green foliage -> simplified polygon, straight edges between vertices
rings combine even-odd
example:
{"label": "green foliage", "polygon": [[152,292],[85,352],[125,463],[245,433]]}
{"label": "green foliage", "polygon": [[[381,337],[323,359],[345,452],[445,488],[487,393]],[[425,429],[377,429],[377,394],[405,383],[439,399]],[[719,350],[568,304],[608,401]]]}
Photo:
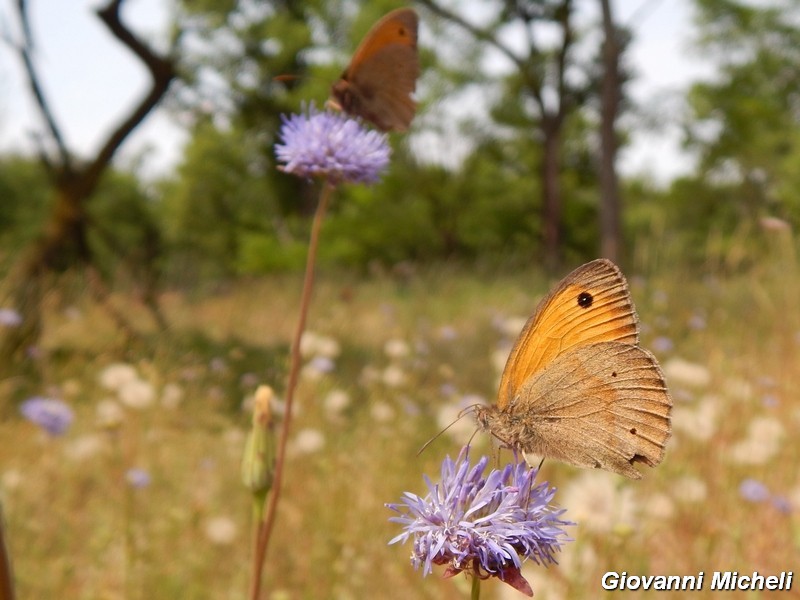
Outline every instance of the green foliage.
{"label": "green foliage", "polygon": [[[300,2],[259,7],[237,3],[184,2],[175,27],[189,27],[180,46],[184,79],[175,102],[194,119],[182,161],[175,174],[147,189],[131,175],[116,172],[106,177],[91,205],[90,244],[98,251],[104,272],[118,274],[121,264],[130,275],[164,273],[169,284],[186,286],[253,274],[299,270],[304,263],[310,221],[319,193],[316,185],[281,173],[275,166],[274,149],[281,113],[297,110],[302,99],[321,103],[361,36],[393,3]],[[353,186],[338,190],[324,226],[321,259],[325,264],[365,269],[368,265],[451,260],[488,263],[537,262],[541,253],[541,119],[518,72],[495,75],[476,69],[483,45],[438,18],[425,23],[438,33],[436,47],[422,49],[426,69],[420,87],[422,106],[416,140],[392,135],[396,153],[382,182],[369,188]],[[800,99],[800,43],[794,3],[777,9],[730,1],[699,0],[698,40],[721,65],[717,79],[697,83],[688,95],[692,111],[686,124],[687,144],[700,158],[699,170],[662,191],[639,181],[625,182],[625,237],[640,259],[666,260],[667,255],[685,257],[693,263],[746,263],[765,248],[758,222],[763,215],[777,216],[800,227],[800,132],[796,107]],[[585,99],[565,120],[562,131],[563,256],[572,263],[597,254],[596,106],[590,99],[597,69],[592,52],[584,52],[570,92],[573,103]],[[50,205],[46,176],[36,161],[10,156],[0,161],[0,258],[6,260],[37,235]],[[413,155],[426,134],[437,128],[471,150],[461,162],[444,167]],[[450,97],[491,92],[493,121],[452,123],[458,117],[444,109]],[[584,30],[575,44],[586,51],[596,38]],[[518,17],[500,11],[491,16],[499,24]],[[460,52],[448,53],[449,44],[460,45]]]}
{"label": "green foliage", "polygon": [[260,153],[253,146],[254,140],[234,131],[222,131],[209,122],[202,122],[195,129],[176,177],[162,184],[162,198],[159,209],[170,251],[170,271],[184,283],[205,279],[229,276],[237,272],[243,232],[264,231],[268,225],[267,215],[276,212],[277,206],[264,178],[259,176],[265,171],[258,161]]}
{"label": "green foliage", "polygon": [[281,241],[277,237],[261,233],[246,233],[241,236],[240,243],[240,252],[237,258],[237,269],[240,274],[256,274],[290,272],[298,272],[302,270],[305,264],[307,252],[307,239],[292,239]]}
{"label": "green foliage", "polygon": [[[138,178],[130,173],[110,170],[104,176],[88,207],[89,224],[88,241],[97,261],[97,266],[113,278],[125,272],[130,279],[150,278],[162,257],[160,223],[153,214],[151,199],[146,195]],[[38,159],[10,155],[0,158],[0,254],[3,264],[19,257],[19,251],[41,236],[43,225],[48,219],[53,191],[45,169]]]}
{"label": "green foliage", "polygon": [[97,266],[112,278],[125,273],[129,283],[145,282],[157,277],[164,254],[162,239],[161,224],[154,213],[151,200],[142,189],[140,181],[131,173],[109,170],[104,176],[89,204],[88,211],[91,225],[88,234],[89,242],[97,259]]}
{"label": "green foliage", "polygon": [[700,154],[700,177],[709,186],[719,190],[724,203],[731,204],[736,217],[754,220],[764,214],[778,216],[800,226],[800,195],[797,191],[800,180],[796,166],[800,160],[800,114],[797,109],[800,98],[800,80],[796,75],[800,70],[800,4],[795,2],[758,5],[727,0],[703,0],[697,2],[699,13],[698,43],[704,51],[711,51],[719,65],[719,75],[713,80],[695,84],[690,91],[689,100],[692,112],[687,128],[687,144]]}
{"label": "green foliage", "polygon": [[51,193],[44,169],[38,160],[14,155],[0,156],[0,263],[5,263],[14,256],[14,252],[32,241],[38,234],[42,223],[45,219],[50,205]]}

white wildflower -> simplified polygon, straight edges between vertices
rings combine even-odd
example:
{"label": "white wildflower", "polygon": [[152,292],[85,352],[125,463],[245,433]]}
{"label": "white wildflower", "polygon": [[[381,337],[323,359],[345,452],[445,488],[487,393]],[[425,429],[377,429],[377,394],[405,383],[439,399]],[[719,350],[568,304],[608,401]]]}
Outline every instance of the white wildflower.
{"label": "white wildflower", "polygon": [[411,352],[408,343],[401,339],[397,338],[394,338],[387,341],[384,345],[384,353],[391,359],[395,360],[407,357]]}
{"label": "white wildflower", "polygon": [[709,395],[704,397],[694,409],[680,404],[675,406],[672,418],[673,428],[698,441],[707,441],[713,436],[717,429],[719,414],[719,402],[717,398]]}
{"label": "white wildflower", "polygon": [[667,382],[671,385],[684,386],[692,388],[703,388],[709,385],[711,380],[711,376],[708,368],[703,365],[687,361],[678,357],[672,357],[664,363],[663,368]]}
{"label": "white wildflower", "polygon": [[331,337],[318,334],[312,331],[306,330],[301,337],[300,349],[302,356],[306,358],[317,356],[332,359],[337,358],[341,351],[340,345],[338,341]]}
{"label": "white wildflower", "polygon": [[397,365],[389,365],[383,371],[381,379],[386,386],[393,388],[399,387],[405,384],[407,378],[403,369]]}
{"label": "white wildflower", "polygon": [[167,383],[162,390],[161,397],[161,405],[169,409],[174,409],[178,407],[182,401],[184,396],[184,391],[182,387],[175,383]]}
{"label": "white wildflower", "polygon": [[699,503],[705,501],[707,497],[707,486],[705,482],[694,476],[683,476],[674,482],[672,489],[675,499],[684,503]]}
{"label": "white wildflower", "polygon": [[122,406],[115,400],[110,398],[106,398],[98,402],[95,409],[95,421],[98,427],[106,429],[113,429],[121,426],[125,419],[125,412]]}
{"label": "white wildflower", "polygon": [[394,420],[396,413],[394,408],[389,404],[385,402],[375,402],[371,405],[370,414],[373,420],[377,423],[387,423]]}
{"label": "white wildflower", "polygon": [[156,395],[155,390],[150,383],[142,379],[136,378],[125,383],[117,390],[120,402],[125,406],[132,409],[139,410],[146,409],[153,405]]}
{"label": "white wildflower", "polygon": [[323,406],[325,411],[329,417],[338,417],[350,406],[351,402],[349,394],[345,391],[341,389],[332,389],[325,397],[323,401]]}
{"label": "white wildflower", "polygon": [[598,471],[588,471],[580,475],[568,483],[564,490],[561,504],[569,509],[569,518],[587,529],[596,533],[608,533],[620,529],[631,529],[635,527],[638,509],[633,489],[618,483],[612,475]]}
{"label": "white wildflower", "polygon": [[232,518],[225,516],[219,516],[208,519],[205,524],[205,534],[208,540],[215,545],[226,546],[232,544],[236,539],[238,535],[238,528],[235,522]]}
{"label": "white wildflower", "polygon": [[317,453],[325,447],[325,438],[322,432],[316,429],[310,428],[299,430],[294,439],[292,445],[292,453],[296,455],[305,455]]}
{"label": "white wildflower", "polygon": [[98,379],[101,386],[112,391],[117,391],[132,381],[138,380],[139,376],[135,367],[127,363],[112,363],[103,369],[100,373]]}

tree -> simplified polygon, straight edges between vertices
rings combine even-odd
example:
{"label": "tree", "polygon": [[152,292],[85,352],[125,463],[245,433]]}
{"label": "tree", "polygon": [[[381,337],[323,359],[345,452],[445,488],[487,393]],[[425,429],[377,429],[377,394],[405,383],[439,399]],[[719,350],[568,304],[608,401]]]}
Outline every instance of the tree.
{"label": "tree", "polygon": [[[495,20],[480,28],[435,0],[420,0],[434,12],[468,32],[478,41],[501,52],[514,65],[514,73],[505,80],[506,92],[502,102],[495,106],[494,118],[501,123],[532,132],[523,135],[541,145],[541,155],[535,170],[541,178],[541,210],[544,262],[553,269],[560,261],[564,212],[563,200],[564,144],[569,121],[581,112],[591,96],[600,92],[598,82],[593,80],[592,67],[578,58],[576,50],[581,37],[575,28],[575,3],[571,0],[530,0],[522,2],[500,2]],[[607,82],[603,89],[602,167],[604,252],[617,256],[621,234],[619,196],[614,163],[618,142],[615,125],[621,101],[622,79],[619,74],[619,58],[624,48],[623,38],[613,21],[609,7],[606,2],[604,25],[606,34],[604,46]],[[523,52],[518,51],[505,41],[504,32],[512,26],[525,32]],[[547,41],[554,37],[541,34],[546,30],[557,33],[555,42]]]}
{"label": "tree", "polygon": [[[127,27],[119,14],[124,0],[111,0],[96,12],[99,18],[113,36],[136,56],[148,70],[152,80],[148,93],[114,128],[94,156],[87,160],[78,160],[67,146],[45,93],[36,67],[26,1],[19,0],[17,7],[22,39],[16,44],[16,51],[23,64],[32,96],[45,127],[40,136],[40,155],[52,192],[52,204],[38,236],[20,255],[11,275],[11,293],[13,305],[22,317],[22,326],[6,330],[0,351],[4,364],[9,365],[13,356],[22,357],[22,351],[37,339],[41,328],[41,304],[47,274],[79,266],[86,268],[95,294],[104,297],[106,288],[97,268],[97,256],[88,237],[94,226],[88,212],[89,203],[122,143],[164,97],[175,74],[172,61],[156,53]],[[155,315],[159,314],[152,303]]]}
{"label": "tree", "polygon": [[599,168],[600,190],[600,207],[601,255],[616,262],[620,262],[622,251],[622,203],[616,166],[617,151],[619,145],[618,134],[616,125],[623,96],[622,91],[624,80],[620,65],[621,57],[625,49],[628,35],[614,23],[610,0],[600,0],[602,18],[603,40],[601,49],[602,71],[600,96],[601,106]]}
{"label": "tree", "polygon": [[718,63],[718,75],[714,80],[697,83],[690,89],[689,99],[692,112],[687,127],[686,144],[700,155],[698,178],[711,185],[737,192],[729,195],[730,201],[719,203],[715,212],[725,211],[754,226],[758,216],[775,215],[799,224],[800,202],[797,192],[800,181],[797,167],[800,162],[800,37],[800,3],[795,0],[757,4],[731,0],[696,0],[699,46]]}

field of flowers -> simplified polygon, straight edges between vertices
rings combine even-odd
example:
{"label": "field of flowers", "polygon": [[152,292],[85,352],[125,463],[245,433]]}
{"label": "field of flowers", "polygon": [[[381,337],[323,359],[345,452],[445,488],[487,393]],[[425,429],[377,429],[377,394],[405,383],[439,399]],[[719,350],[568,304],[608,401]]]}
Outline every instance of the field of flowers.
{"label": "field of flowers", "polygon": [[[126,339],[99,307],[52,302],[39,358],[49,385],[29,391],[21,381],[0,382],[5,408],[0,430],[0,498],[20,598],[245,598],[251,569],[252,523],[250,498],[240,481],[240,466],[255,388],[266,383],[283,396],[289,343],[296,320],[300,279],[286,277],[240,284],[215,296],[195,298],[175,293],[162,299],[171,329],[166,335],[149,331],[143,314],[144,339]],[[425,578],[409,564],[410,545],[387,545],[402,530],[384,504],[399,502],[404,491],[425,494],[424,474],[436,481],[445,455],[456,456],[476,430],[471,418],[462,419],[418,456],[418,449],[472,403],[491,402],[510,345],[549,284],[536,270],[502,275],[440,268],[402,278],[376,277],[367,280],[322,274],[312,303],[290,441],[284,493],[264,572],[265,598],[465,598],[470,590],[465,576],[443,579],[441,566]],[[775,574],[800,566],[800,403],[796,384],[800,371],[800,276],[794,263],[769,255],[741,276],[718,269],[687,278],[688,271],[668,266],[646,275],[627,273],[641,321],[642,341],[661,361],[674,401],[673,434],[663,463],[639,481],[546,461],[541,476],[557,488],[553,502],[566,509],[563,518],[576,522],[555,566],[526,565],[522,571],[539,599],[600,597],[600,580],[607,570],[642,575],[691,575],[718,570]],[[59,400],[69,411],[47,429],[33,423],[10,399],[25,388],[27,396]],[[484,598],[523,598],[519,593],[497,581],[486,581]],[[473,440],[473,455],[488,454],[503,464],[510,456],[491,452],[490,439],[480,433]],[[113,300],[135,317],[137,310],[122,297]],[[642,590],[625,594],[629,599],[656,595]],[[707,590],[692,597],[717,596]]]}

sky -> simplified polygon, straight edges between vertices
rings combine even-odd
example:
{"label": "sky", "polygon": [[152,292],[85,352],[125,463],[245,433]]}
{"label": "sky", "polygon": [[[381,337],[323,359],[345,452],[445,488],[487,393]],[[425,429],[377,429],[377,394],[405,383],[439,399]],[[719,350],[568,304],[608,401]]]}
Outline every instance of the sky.
{"label": "sky", "polygon": [[[38,62],[46,92],[69,146],[87,154],[95,151],[108,132],[144,93],[148,85],[147,72],[106,31],[92,11],[100,4],[97,0],[29,0]],[[633,27],[634,39],[630,56],[637,78],[631,85],[631,93],[636,100],[646,106],[671,105],[668,101],[690,82],[710,74],[710,66],[690,51],[691,11],[688,0],[615,0],[616,19]],[[17,57],[5,46],[0,46],[0,151],[29,150],[33,147],[31,133],[41,130]],[[638,134],[620,157],[620,168],[624,175],[643,173],[662,183],[691,169],[692,161],[680,148],[678,130],[668,128],[662,131]],[[167,173],[179,158],[185,137],[164,111],[155,111],[126,142],[117,158],[123,162],[145,155],[145,171],[154,174]],[[160,0],[127,0],[123,16],[139,34],[149,40],[163,40],[168,17],[167,2]],[[12,17],[15,0],[0,0],[0,35],[15,34]],[[433,43],[422,30],[421,45]]]}

